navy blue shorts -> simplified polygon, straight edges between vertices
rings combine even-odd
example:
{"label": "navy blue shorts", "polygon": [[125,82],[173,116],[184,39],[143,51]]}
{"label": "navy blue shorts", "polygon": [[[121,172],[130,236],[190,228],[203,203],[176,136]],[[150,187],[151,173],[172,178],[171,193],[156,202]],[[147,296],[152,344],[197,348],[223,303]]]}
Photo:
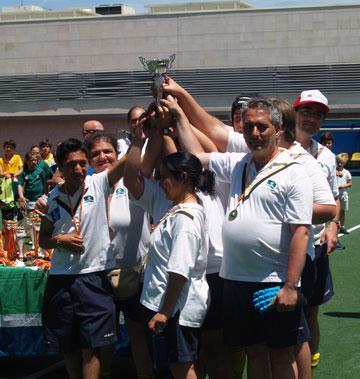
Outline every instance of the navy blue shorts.
{"label": "navy blue shorts", "polygon": [[207,274],[206,277],[209,286],[210,294],[210,306],[207,313],[204,323],[202,327],[203,330],[210,330],[221,329],[223,324],[223,293],[224,281],[217,272],[212,274]]}
{"label": "navy blue shorts", "polygon": [[157,312],[152,311],[141,305],[145,332],[148,346],[152,357],[159,356],[166,356],[169,363],[181,362],[195,362],[198,358],[200,335],[200,328],[193,328],[179,325],[179,312],[173,317],[169,319],[167,324],[163,331],[164,338],[164,342],[161,346],[162,351],[154,352],[154,346],[156,349],[156,336],[154,339],[154,333],[148,327],[148,323]]}
{"label": "navy blue shorts", "polygon": [[302,273],[301,280],[301,291],[304,296],[306,298],[308,305],[313,294],[316,280],[316,275],[315,264],[312,260],[309,255],[306,255],[306,262]]}
{"label": "navy blue shorts", "polygon": [[308,306],[318,306],[330,300],[334,294],[333,282],[331,273],[330,268],[329,257],[326,252],[327,250],[327,245],[326,244],[322,245],[315,245],[315,259],[313,263],[315,272],[315,278],[313,290],[310,298],[308,302]]}
{"label": "navy blue shorts", "polygon": [[115,298],[115,303],[118,310],[123,312],[125,317],[135,322],[141,323],[142,321],[141,310],[141,305],[140,301],[142,290],[142,282],[138,292],[135,296],[123,300],[119,300]]}
{"label": "navy blue shorts", "polygon": [[76,275],[49,275],[44,297],[43,312],[44,340],[49,351],[66,353],[81,348],[94,348],[109,345],[116,341],[116,332],[115,305],[113,300],[111,283],[105,272],[97,272],[88,274]]}
{"label": "navy blue shorts", "polygon": [[293,312],[279,312],[274,309],[265,312],[261,314],[253,307],[252,303],[253,293],[262,289],[282,285],[282,283],[258,283],[224,280],[224,333],[225,343],[234,349],[261,343],[265,343],[271,348],[283,348],[296,345],[310,340],[310,335],[304,312],[303,307],[297,306]]}

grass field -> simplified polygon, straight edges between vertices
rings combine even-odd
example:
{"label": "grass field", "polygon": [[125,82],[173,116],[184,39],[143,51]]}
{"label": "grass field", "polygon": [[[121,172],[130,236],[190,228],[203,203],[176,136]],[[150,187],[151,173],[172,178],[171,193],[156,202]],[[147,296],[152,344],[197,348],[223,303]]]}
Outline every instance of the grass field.
{"label": "grass field", "polygon": [[[335,250],[331,257],[331,263],[336,295],[327,303],[320,308],[321,341],[320,346],[321,358],[319,366],[314,373],[314,379],[355,379],[360,378],[360,298],[359,294],[360,284],[360,251],[358,251],[360,246],[360,177],[354,177],[353,186],[350,190],[350,210],[346,216],[346,225],[348,229],[359,226],[359,228],[352,231],[349,235],[341,237],[341,242],[346,246],[346,250]],[[0,359],[0,379],[6,378],[47,379],[65,379],[67,376],[63,367],[50,373],[42,375],[28,375],[53,364],[56,360],[48,358],[26,358],[14,357],[13,359]],[[134,367],[129,357],[117,357],[114,361],[113,378],[135,379]]]}
{"label": "grass field", "polygon": [[[360,298],[359,294],[360,284],[360,228],[339,239],[346,246],[346,250],[335,250],[331,256],[331,266],[335,290],[335,296],[327,303],[320,307],[320,318],[321,336],[320,349],[321,357],[320,364],[313,374],[316,379],[334,378],[353,379],[360,377]],[[350,198],[350,209],[346,216],[346,227],[350,229],[360,224],[360,177],[353,177],[353,187],[349,190]]]}

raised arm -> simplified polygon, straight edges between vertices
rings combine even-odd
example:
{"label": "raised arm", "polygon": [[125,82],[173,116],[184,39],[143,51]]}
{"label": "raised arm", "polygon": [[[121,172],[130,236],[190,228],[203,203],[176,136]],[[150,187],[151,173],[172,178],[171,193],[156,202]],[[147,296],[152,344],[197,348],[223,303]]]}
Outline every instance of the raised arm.
{"label": "raised arm", "polygon": [[126,158],[125,154],[121,159],[117,161],[113,167],[108,171],[108,176],[109,186],[112,187],[124,176],[124,171]]}
{"label": "raised arm", "polygon": [[144,191],[144,180],[141,174],[141,166],[142,162],[141,158],[141,154],[146,138],[141,126],[138,126],[134,137],[132,143],[129,148],[126,155],[126,162],[124,172],[124,183],[132,195],[135,199],[139,199],[142,195]]}
{"label": "raised arm", "polygon": [[176,126],[180,144],[183,149],[197,156],[200,160],[204,168],[208,168],[210,153],[205,153],[200,143],[192,131],[189,121],[181,107],[179,105],[174,97],[169,94],[166,99],[161,100],[162,105],[168,108],[175,118]]}
{"label": "raised arm", "polygon": [[166,75],[163,87],[164,92],[177,98],[180,105],[191,124],[207,136],[216,146],[220,152],[225,152],[227,147],[229,134],[229,128],[218,119],[212,116],[201,107],[189,92],[188,92],[171,78]]}

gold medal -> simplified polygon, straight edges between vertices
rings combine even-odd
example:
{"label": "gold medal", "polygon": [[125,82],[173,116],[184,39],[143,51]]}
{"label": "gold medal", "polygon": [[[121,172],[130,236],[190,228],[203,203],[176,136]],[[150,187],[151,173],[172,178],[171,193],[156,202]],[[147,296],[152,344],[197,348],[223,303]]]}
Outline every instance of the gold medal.
{"label": "gold medal", "polygon": [[238,213],[237,209],[235,209],[230,212],[228,217],[229,221],[232,221],[237,217]]}

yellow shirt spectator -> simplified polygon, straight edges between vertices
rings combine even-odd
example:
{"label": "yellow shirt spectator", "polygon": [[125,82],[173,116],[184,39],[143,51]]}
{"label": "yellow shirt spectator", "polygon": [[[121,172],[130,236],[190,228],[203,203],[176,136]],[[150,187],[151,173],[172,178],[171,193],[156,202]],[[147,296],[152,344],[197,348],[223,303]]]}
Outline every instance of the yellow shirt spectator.
{"label": "yellow shirt spectator", "polygon": [[0,157],[0,174],[14,174],[18,175],[22,170],[23,164],[21,157],[17,154],[14,154],[8,162],[5,158],[6,157]]}

